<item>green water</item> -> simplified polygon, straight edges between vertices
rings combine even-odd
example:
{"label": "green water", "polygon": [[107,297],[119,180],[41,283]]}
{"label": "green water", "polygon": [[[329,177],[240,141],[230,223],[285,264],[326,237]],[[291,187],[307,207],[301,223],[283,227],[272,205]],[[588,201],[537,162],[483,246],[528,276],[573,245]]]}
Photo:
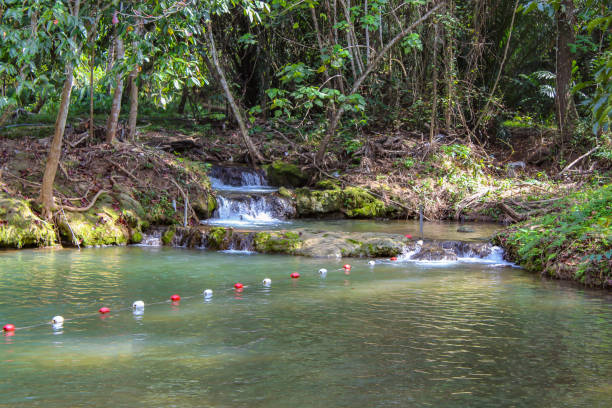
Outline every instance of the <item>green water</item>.
{"label": "green water", "polygon": [[[0,324],[13,323],[18,327],[41,323],[58,314],[70,319],[58,333],[47,324],[17,331],[13,337],[0,336],[0,407],[383,407],[543,407],[612,407],[612,299],[610,295],[546,281],[515,268],[468,264],[437,266],[389,263],[368,267],[365,260],[355,260],[349,276],[338,270],[343,261],[277,256],[224,254],[205,251],[130,247],[74,250],[0,252]],[[175,292],[184,297],[178,306],[167,303],[146,306],[144,316],[133,316],[130,310],[116,312],[103,319],[94,312],[103,305],[117,311],[140,299],[148,303],[163,301]],[[207,303],[199,294],[205,287],[215,290],[213,300]],[[238,294],[231,287],[237,280],[248,286]],[[263,288],[260,282],[265,276],[273,279],[271,288]],[[330,271],[323,280],[316,271],[323,266]],[[293,270],[302,273],[299,281],[288,278]]]}

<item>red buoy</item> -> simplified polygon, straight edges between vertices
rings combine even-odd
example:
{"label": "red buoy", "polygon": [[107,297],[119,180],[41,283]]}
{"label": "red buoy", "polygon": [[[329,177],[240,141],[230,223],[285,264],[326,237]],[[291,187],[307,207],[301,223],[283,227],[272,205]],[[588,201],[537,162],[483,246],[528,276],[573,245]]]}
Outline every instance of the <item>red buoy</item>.
{"label": "red buoy", "polygon": [[390,260],[393,261],[397,261],[397,257],[391,257]]}
{"label": "red buoy", "polygon": [[180,301],[181,297],[177,294],[175,294],[170,297],[170,299],[173,301]]}
{"label": "red buoy", "polygon": [[243,284],[238,282],[238,284],[237,282],[234,286],[235,289],[241,289],[245,286]]}
{"label": "red buoy", "polygon": [[412,239],[412,236],[410,234],[406,234],[405,237],[409,239]]}
{"label": "red buoy", "polygon": [[292,279],[296,279],[300,277],[300,274],[297,272],[293,272],[295,273],[291,273],[291,275],[290,275]]}
{"label": "red buoy", "polygon": [[346,264],[342,266],[344,267],[342,268],[349,270],[351,269],[351,265],[350,264]]}
{"label": "red buoy", "polygon": [[102,307],[99,309],[99,313],[104,314],[111,312],[109,311],[111,310],[107,307]]}
{"label": "red buoy", "polygon": [[4,324],[3,331],[6,332],[14,332],[15,330],[15,326],[12,324],[6,324],[5,326]]}

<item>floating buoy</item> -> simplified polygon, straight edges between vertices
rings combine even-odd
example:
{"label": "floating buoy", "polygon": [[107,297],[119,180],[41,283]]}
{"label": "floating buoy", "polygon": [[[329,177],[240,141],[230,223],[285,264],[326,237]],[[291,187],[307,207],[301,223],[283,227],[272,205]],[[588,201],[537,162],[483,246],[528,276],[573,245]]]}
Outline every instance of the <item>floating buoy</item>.
{"label": "floating buoy", "polygon": [[238,284],[237,282],[234,286],[235,289],[241,289],[245,286],[243,284],[238,282]]}
{"label": "floating buoy", "polygon": [[405,238],[410,239],[412,239],[412,236],[410,234],[406,234],[405,237]]}
{"label": "floating buoy", "polygon": [[51,322],[54,326],[55,325],[61,326],[64,322],[64,318],[61,316],[56,316],[52,318]]}
{"label": "floating buoy", "polygon": [[271,284],[271,279],[267,278],[265,278],[264,280],[263,278],[262,284],[265,286],[270,286]]}
{"label": "floating buoy", "polygon": [[374,260],[370,260],[369,262],[368,260],[368,265],[373,266],[375,265],[375,261]]}
{"label": "floating buoy", "polygon": [[99,309],[99,313],[104,314],[106,314],[110,312],[110,309],[107,307],[102,307]]}
{"label": "floating buoy", "polygon": [[15,326],[12,324],[7,324],[3,326],[3,331],[6,332],[14,332],[15,330]]}
{"label": "floating buoy", "polygon": [[139,310],[144,310],[145,305],[143,301],[139,300],[138,301],[134,301],[132,305],[132,308],[134,311]]}
{"label": "floating buoy", "polygon": [[328,271],[326,270],[328,269],[322,268],[320,269],[319,269],[318,273],[322,275],[326,275]]}
{"label": "floating buoy", "polygon": [[213,291],[210,289],[206,289],[205,291],[204,289],[203,295],[205,298],[209,298],[213,296]]}
{"label": "floating buoy", "polygon": [[342,268],[349,270],[351,269],[351,265],[350,264],[346,264],[342,266],[344,267]]}
{"label": "floating buoy", "polygon": [[175,302],[180,301],[181,297],[177,294],[175,294],[170,297],[171,301]]}
{"label": "floating buoy", "polygon": [[290,277],[293,279],[296,279],[300,277],[300,274],[298,272],[295,272],[291,273]]}
{"label": "floating buoy", "polygon": [[393,261],[397,261],[397,257],[391,257],[390,260]]}

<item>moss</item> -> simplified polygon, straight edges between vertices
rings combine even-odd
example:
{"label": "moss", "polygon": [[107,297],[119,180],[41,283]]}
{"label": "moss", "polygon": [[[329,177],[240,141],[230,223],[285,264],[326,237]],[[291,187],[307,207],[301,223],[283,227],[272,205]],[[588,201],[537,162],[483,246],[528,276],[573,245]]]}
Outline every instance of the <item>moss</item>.
{"label": "moss", "polygon": [[272,185],[279,186],[300,187],[306,185],[308,181],[308,177],[297,165],[280,161],[276,161],[265,167],[267,178]]}
{"label": "moss", "polygon": [[52,224],[42,220],[33,213],[28,203],[24,200],[9,197],[7,194],[0,192],[0,248],[18,248],[29,247],[50,246],[56,244],[56,235]]}
{"label": "moss", "polygon": [[296,190],[296,205],[299,216],[320,216],[333,213],[342,213],[350,218],[379,218],[393,216],[398,210],[394,207],[385,205],[382,201],[378,199],[363,189],[353,187],[349,187],[343,190],[338,189],[332,190],[312,190],[305,188]]}
{"label": "moss", "polygon": [[134,244],[138,244],[138,243],[142,242],[143,237],[141,232],[137,231],[136,231],[132,233],[132,234],[130,242]]}
{"label": "moss", "polygon": [[208,231],[206,236],[207,242],[206,246],[210,249],[218,249],[216,250],[224,249],[226,245],[225,246],[226,239],[229,235],[229,230],[223,227],[213,227]]}
{"label": "moss", "polygon": [[174,227],[169,227],[164,233],[161,238],[163,245],[170,245],[176,233],[176,231]]}
{"label": "moss", "polygon": [[127,204],[128,200],[127,195],[122,198],[123,202],[128,208],[120,210],[122,202],[119,198],[121,194],[116,195],[102,194],[94,206],[88,212],[72,212],[66,211],[64,215],[60,216],[57,224],[62,243],[76,246],[77,241],[80,246],[121,245],[127,244],[130,240],[132,230],[140,227],[140,218],[138,214],[144,214],[144,210],[138,210],[139,204],[129,196],[131,204]]}
{"label": "moss", "polygon": [[291,190],[288,189],[282,186],[281,186],[278,191],[278,194],[282,197],[290,199],[294,199],[294,195]]}
{"label": "moss", "polygon": [[321,180],[316,183],[315,187],[322,190],[335,190],[340,189],[339,183],[337,181],[330,179],[324,179],[326,180]]}
{"label": "moss", "polygon": [[214,212],[217,207],[217,202],[214,196],[209,192],[198,196],[193,199],[192,206],[199,218],[206,219],[212,217]]}
{"label": "moss", "polygon": [[257,251],[263,253],[277,253],[292,254],[301,248],[302,244],[299,234],[292,232],[260,232],[255,234],[254,239],[254,246]]}

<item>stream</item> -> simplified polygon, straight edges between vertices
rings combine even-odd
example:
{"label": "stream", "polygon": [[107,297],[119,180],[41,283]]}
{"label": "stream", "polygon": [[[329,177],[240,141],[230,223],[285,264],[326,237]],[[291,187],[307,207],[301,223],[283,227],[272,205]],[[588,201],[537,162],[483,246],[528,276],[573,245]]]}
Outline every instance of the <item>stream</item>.
{"label": "stream", "polygon": [[[51,250],[47,249],[0,252],[0,324],[13,323],[18,331],[0,336],[0,407],[307,407],[503,407],[609,407],[612,403],[612,295],[545,279],[504,262],[500,253],[448,262],[410,262],[410,257],[393,262],[380,258],[371,266],[366,259],[330,259],[162,247],[153,244],[141,246]],[[235,177],[212,178],[222,204],[209,223],[257,230],[263,228],[310,228],[331,231],[418,233],[418,223],[411,221],[293,220],[264,179],[252,175]],[[499,226],[473,223],[474,233],[458,233],[456,223],[426,223],[425,238],[485,241]],[[57,314],[67,318],[62,327],[54,327],[48,322]],[[134,314],[130,305],[137,300],[145,301],[144,312]],[[103,316],[96,311],[104,305],[112,312]],[[169,302],[171,294],[181,294],[181,302]],[[204,289],[212,289],[213,297],[201,296]],[[237,281],[245,285],[241,291],[233,288]],[[289,277],[294,271],[301,275],[297,280]],[[273,282],[268,286],[261,284],[265,277]],[[353,267],[348,271],[341,268],[347,262]]]}

